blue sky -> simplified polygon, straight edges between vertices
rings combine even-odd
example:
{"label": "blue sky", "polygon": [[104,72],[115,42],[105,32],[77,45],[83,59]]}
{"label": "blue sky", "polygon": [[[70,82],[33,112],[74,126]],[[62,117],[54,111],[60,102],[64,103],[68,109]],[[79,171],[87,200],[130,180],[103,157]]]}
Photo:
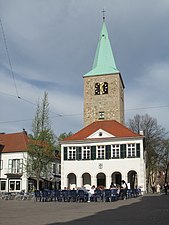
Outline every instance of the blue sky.
{"label": "blue sky", "polygon": [[79,130],[83,127],[83,75],[91,70],[98,40],[102,25],[102,13],[103,7],[106,12],[106,23],[117,67],[121,73],[125,84],[125,123],[136,114],[148,114],[157,119],[158,124],[169,130],[168,116],[169,106],[169,92],[168,88],[169,80],[169,31],[168,27],[169,15],[169,1],[147,0],[138,1],[128,0],[23,0],[0,0],[0,14],[6,39],[9,54],[11,61],[18,94],[22,99],[18,99],[6,52],[2,29],[0,29],[0,114],[0,132],[12,133],[21,131],[24,127],[30,133],[38,99],[43,97],[44,91],[47,91],[50,105],[50,117],[52,128],[57,136],[63,132],[75,132]]}

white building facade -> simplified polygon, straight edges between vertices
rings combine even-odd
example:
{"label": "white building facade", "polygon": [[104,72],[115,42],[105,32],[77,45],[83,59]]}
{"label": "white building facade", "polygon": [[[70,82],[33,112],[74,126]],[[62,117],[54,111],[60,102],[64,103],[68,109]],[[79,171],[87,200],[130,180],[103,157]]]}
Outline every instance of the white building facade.
{"label": "white building facade", "polygon": [[19,192],[22,190],[28,191],[28,179],[26,171],[24,167],[25,164],[26,166],[27,154],[27,147],[28,139],[27,135],[25,131],[22,132],[9,134],[0,134],[0,191],[3,192]]}
{"label": "white building facade", "polygon": [[[125,180],[130,188],[140,187],[142,191],[146,191],[145,165],[143,145],[143,136],[134,133],[116,121],[97,121],[88,126],[62,142],[61,154],[61,188],[78,188],[84,186],[87,188],[93,185],[97,186],[102,186],[105,188],[109,188],[111,183],[120,185],[122,180]],[[117,137],[117,132],[113,133],[112,127],[116,128],[120,131]],[[92,129],[93,124],[95,124],[95,130]],[[108,124],[110,126],[109,130],[106,129]]]}
{"label": "white building facade", "polygon": [[[24,190],[26,192],[30,192],[36,189],[36,178],[29,175],[27,173],[26,167],[27,163],[28,151],[27,153],[28,145],[28,137],[26,131],[22,132],[7,134],[0,134],[0,192],[20,192]],[[40,181],[40,188],[46,188],[50,189],[55,188],[60,188],[60,160],[56,155],[53,160],[53,161],[49,163],[49,169],[48,174],[44,176],[42,175]]]}
{"label": "white building facade", "polygon": [[27,153],[25,152],[16,152],[14,153],[2,153],[1,158],[1,168],[0,187],[0,191],[11,192],[19,192],[22,190],[28,190],[28,180],[26,175],[26,171],[24,171],[24,166],[23,166],[26,162]]}

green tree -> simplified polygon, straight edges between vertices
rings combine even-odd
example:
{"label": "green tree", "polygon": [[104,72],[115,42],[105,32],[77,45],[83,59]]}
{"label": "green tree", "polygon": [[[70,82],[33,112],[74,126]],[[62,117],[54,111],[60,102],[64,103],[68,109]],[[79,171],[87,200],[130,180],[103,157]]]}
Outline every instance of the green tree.
{"label": "green tree", "polygon": [[73,135],[73,133],[71,132],[67,132],[69,133],[63,132],[65,133],[61,133],[58,138],[58,141],[61,141],[68,137]]}
{"label": "green tree", "polygon": [[27,171],[28,175],[35,178],[37,182],[37,190],[39,190],[39,183],[40,179],[46,175],[47,176],[50,165],[50,162],[54,159],[55,141],[55,137],[50,125],[49,116],[49,110],[48,95],[45,91],[43,99],[40,102],[38,101],[36,113],[32,123],[32,135],[28,136],[30,137],[29,142],[28,148]]}
{"label": "green tree", "polygon": [[152,182],[154,182],[156,178],[158,167],[159,156],[158,153],[161,145],[161,141],[162,141],[165,135],[165,129],[159,125],[158,124],[156,119],[152,117],[147,114],[143,115],[137,115],[139,114],[135,115],[133,119],[129,119],[128,125],[130,129],[131,129],[135,132],[140,133],[140,131],[143,131],[145,137],[144,140],[144,149],[146,164],[146,181],[147,191],[149,191],[151,186]]}
{"label": "green tree", "polygon": [[[57,139],[58,141],[59,142],[70,136],[74,135],[73,134],[72,132],[67,132],[69,133],[63,132],[65,133],[61,133]],[[59,143],[57,146],[57,150],[59,151],[59,154],[61,150],[61,146]]]}

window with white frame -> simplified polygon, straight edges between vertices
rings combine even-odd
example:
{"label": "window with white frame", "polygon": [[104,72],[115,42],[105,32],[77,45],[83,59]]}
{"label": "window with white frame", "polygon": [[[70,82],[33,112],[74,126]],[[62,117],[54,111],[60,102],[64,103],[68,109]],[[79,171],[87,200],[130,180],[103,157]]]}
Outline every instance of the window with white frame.
{"label": "window with white frame", "polygon": [[85,159],[90,159],[91,157],[91,153],[90,146],[83,146],[82,149],[82,159],[87,160]]}
{"label": "window with white frame", "polygon": [[60,173],[60,171],[61,171],[59,167],[61,165],[58,163],[52,163],[52,173],[55,174]]}
{"label": "window with white frame", "polygon": [[5,191],[6,189],[6,181],[1,180],[0,183],[0,189],[1,191]]}
{"label": "window with white frame", "polygon": [[136,144],[134,143],[130,143],[132,144],[127,144],[127,157],[136,157]]}
{"label": "window with white frame", "polygon": [[101,146],[97,146],[97,158],[100,159],[104,159],[105,157],[105,146],[103,145],[99,145]]}
{"label": "window with white frame", "polygon": [[22,173],[23,167],[23,159],[9,159],[8,162],[8,172],[11,173]]}
{"label": "window with white frame", "polygon": [[112,158],[119,158],[120,156],[120,145],[119,144],[115,144],[113,145],[112,146]]}
{"label": "window with white frame", "polygon": [[21,190],[21,181],[19,180],[10,180],[9,183],[9,187],[10,191],[17,191]]}
{"label": "window with white frame", "polygon": [[69,147],[68,150],[68,159],[71,160],[75,160],[76,158],[76,147]]}

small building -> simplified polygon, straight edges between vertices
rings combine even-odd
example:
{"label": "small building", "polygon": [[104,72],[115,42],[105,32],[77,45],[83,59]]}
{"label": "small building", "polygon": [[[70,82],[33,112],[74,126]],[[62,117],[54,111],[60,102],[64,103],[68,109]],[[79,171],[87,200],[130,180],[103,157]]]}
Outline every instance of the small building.
{"label": "small building", "polygon": [[81,130],[73,135],[67,138],[62,143],[61,168],[61,186],[62,188],[66,187],[71,189],[83,186],[88,187],[92,185],[109,188],[111,183],[118,184],[120,185],[122,180],[125,180],[131,188],[140,187],[144,191],[146,190],[145,177],[145,167],[143,149],[143,136],[133,132],[115,120],[107,120],[102,121],[96,121]]}
{"label": "small building", "polygon": [[28,182],[26,175],[23,171],[23,166],[27,157],[27,149],[28,139],[26,133],[22,132],[18,132],[20,133],[4,134],[0,134],[0,143],[1,147],[0,154],[0,166],[1,164],[0,171],[0,191],[4,191],[8,192],[11,191],[15,191],[17,192],[23,190],[27,190]]}
{"label": "small building", "polygon": [[[36,179],[33,177],[29,177],[25,168],[26,162],[27,164],[28,150],[28,146],[29,138],[26,131],[21,132],[8,134],[0,134],[0,192],[19,192],[23,190],[27,191],[31,191],[35,189],[36,187]],[[40,187],[46,188],[50,188],[55,185],[57,180],[57,186],[59,186],[60,178],[60,158],[54,157],[54,159],[51,166],[52,170],[49,175],[48,179],[43,178],[43,175],[40,183]]]}

